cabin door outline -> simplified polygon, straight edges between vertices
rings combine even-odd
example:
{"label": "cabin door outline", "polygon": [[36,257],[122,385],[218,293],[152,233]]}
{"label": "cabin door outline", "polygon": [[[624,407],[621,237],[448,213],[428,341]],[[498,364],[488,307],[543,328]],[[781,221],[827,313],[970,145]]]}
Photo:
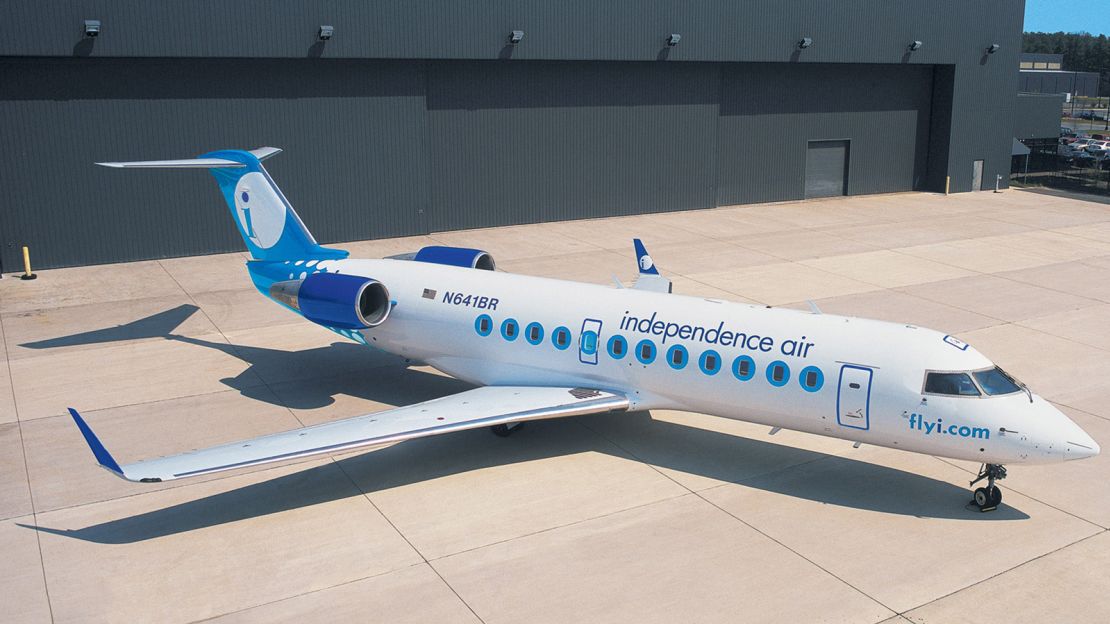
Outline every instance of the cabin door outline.
{"label": "cabin door outline", "polygon": [[841,367],[839,378],[837,398],[837,421],[840,426],[862,430],[869,430],[869,417],[871,390],[873,375],[873,369],[858,365],[846,364]]}
{"label": "cabin door outline", "polygon": [[592,365],[598,365],[598,355],[600,347],[602,320],[588,318],[583,321],[579,341],[579,359],[581,363]]}

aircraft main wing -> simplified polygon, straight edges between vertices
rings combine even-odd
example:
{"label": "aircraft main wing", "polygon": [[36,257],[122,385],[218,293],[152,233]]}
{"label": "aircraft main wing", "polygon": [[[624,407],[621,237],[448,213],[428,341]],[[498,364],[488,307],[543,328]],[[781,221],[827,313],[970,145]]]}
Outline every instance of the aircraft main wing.
{"label": "aircraft main wing", "polygon": [[78,412],[70,407],[70,413],[100,465],[120,477],[135,482],[158,482],[327,453],[332,453],[469,429],[532,420],[628,410],[630,400],[622,395],[593,389],[562,387],[488,386],[421,403],[209,448],[122,465],[111,456]]}

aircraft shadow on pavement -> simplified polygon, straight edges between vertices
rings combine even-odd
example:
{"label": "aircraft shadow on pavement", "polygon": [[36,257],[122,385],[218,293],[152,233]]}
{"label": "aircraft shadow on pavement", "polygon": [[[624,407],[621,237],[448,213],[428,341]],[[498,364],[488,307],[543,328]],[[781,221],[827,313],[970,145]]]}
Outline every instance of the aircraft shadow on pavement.
{"label": "aircraft shadow on pavement", "polygon": [[453,378],[429,374],[421,375],[423,392],[414,393],[417,384],[397,382],[409,364],[403,358],[347,341],[310,349],[291,351],[209,340],[198,337],[175,334],[175,330],[200,309],[196,305],[185,304],[122,325],[21,344],[24,348],[45,349],[160,338],[217,350],[250,365],[237,376],[221,379],[222,383],[249,398],[293,409],[315,409],[333,404],[337,395],[347,395],[395,405],[424,401],[463,391],[474,387]]}
{"label": "aircraft shadow on pavement", "polygon": [[[971,496],[967,487],[907,471],[848,458],[654,419],[646,411],[590,416],[529,423],[508,438],[499,438],[482,429],[407,441],[282,476],[145,513],[72,530],[22,524],[24,528],[96,543],[127,544],[374,493],[384,490],[493,467],[589,452],[602,453],[758,490],[838,506],[875,512],[929,518],[986,521],[1024,520],[1030,516],[1004,503],[995,512],[981,513],[965,505]],[[319,389],[302,397],[305,406],[333,400],[332,394],[340,392],[402,406],[470,388],[464,382],[421,371],[403,369],[385,379],[360,374],[340,379],[316,379],[301,385]],[[356,344],[288,352],[218,343],[171,335],[164,337],[222,349],[256,366],[260,360],[299,367],[318,360],[321,352],[331,353],[348,346],[365,355],[366,349]],[[54,346],[64,346],[59,341],[88,339],[87,333],[56,339]],[[97,330],[97,341],[104,341],[110,330]],[[163,328],[178,316],[162,316]],[[259,400],[275,401],[272,394]]]}
{"label": "aircraft shadow on pavement", "polygon": [[196,305],[184,304],[174,308],[140,319],[113,327],[99,329],[53,338],[20,344],[21,347],[33,349],[45,349],[107,343],[141,339],[167,337],[177,328],[199,310]]}

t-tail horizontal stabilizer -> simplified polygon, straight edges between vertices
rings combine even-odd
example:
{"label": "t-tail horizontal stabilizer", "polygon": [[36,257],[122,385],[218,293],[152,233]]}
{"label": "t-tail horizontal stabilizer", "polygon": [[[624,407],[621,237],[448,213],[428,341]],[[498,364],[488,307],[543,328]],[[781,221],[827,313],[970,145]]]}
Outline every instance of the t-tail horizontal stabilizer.
{"label": "t-tail horizontal stabilizer", "polygon": [[322,247],[318,244],[263,166],[261,162],[281,152],[280,148],[262,147],[252,150],[222,150],[208,153],[192,159],[96,163],[101,166],[123,169],[208,169],[215,179],[245,243],[253,259],[266,261],[325,260],[347,258],[347,251]]}
{"label": "t-tail horizontal stabilizer", "polygon": [[671,293],[673,288],[670,280],[661,276],[641,240],[637,238],[633,240],[638,264],[639,274],[633,286],[634,289],[646,290],[656,292]]}

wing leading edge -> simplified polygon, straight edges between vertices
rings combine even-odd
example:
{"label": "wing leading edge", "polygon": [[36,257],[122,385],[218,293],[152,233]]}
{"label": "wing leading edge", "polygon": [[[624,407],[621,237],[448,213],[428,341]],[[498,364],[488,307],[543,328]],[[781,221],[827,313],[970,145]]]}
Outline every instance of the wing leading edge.
{"label": "wing leading edge", "polygon": [[262,464],[367,447],[481,427],[532,420],[628,410],[630,401],[623,395],[585,388],[489,386],[426,402],[195,451],[122,465],[113,458],[77,411],[71,408],[70,413],[100,465],[111,472],[127,480],[139,482],[159,482]]}

